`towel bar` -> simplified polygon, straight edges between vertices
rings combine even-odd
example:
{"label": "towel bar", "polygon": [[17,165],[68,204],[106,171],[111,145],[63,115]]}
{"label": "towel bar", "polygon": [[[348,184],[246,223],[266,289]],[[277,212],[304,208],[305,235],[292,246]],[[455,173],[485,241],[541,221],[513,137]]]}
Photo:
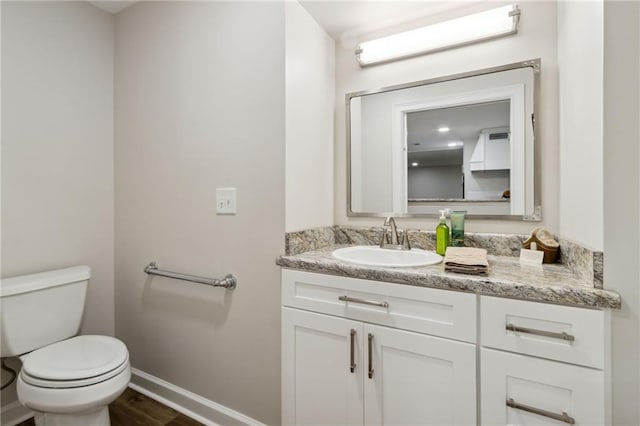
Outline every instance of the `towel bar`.
{"label": "towel bar", "polygon": [[215,279],[169,271],[158,269],[157,262],[151,262],[144,268],[144,272],[150,275],[155,275],[203,284],[215,287],[223,287],[232,290],[237,286],[237,278],[231,274],[226,275],[223,279]]}

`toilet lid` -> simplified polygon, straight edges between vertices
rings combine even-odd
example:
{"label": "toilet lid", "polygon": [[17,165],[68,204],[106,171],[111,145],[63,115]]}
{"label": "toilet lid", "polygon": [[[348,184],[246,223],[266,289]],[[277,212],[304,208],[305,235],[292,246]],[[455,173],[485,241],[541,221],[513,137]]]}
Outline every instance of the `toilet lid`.
{"label": "toilet lid", "polygon": [[37,350],[24,357],[22,371],[26,377],[48,381],[75,381],[97,377],[118,369],[128,360],[128,352],[124,343],[117,339],[107,336],[88,335],[79,336],[50,345]]}

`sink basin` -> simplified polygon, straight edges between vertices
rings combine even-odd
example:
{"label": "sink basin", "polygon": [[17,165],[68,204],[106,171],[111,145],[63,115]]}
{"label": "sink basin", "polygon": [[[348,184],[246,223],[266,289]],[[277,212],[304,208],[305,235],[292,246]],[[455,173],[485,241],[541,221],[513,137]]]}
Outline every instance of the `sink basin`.
{"label": "sink basin", "polygon": [[388,267],[406,267],[423,266],[437,264],[442,261],[442,256],[432,252],[418,249],[404,250],[385,249],[375,246],[355,246],[337,249],[332,252],[333,257],[343,261],[362,265]]}

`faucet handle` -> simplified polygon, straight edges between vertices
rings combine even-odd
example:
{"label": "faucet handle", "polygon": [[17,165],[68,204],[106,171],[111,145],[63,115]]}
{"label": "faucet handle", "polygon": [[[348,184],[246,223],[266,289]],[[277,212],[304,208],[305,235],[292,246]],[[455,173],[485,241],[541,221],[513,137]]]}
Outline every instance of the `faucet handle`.
{"label": "faucet handle", "polygon": [[402,240],[400,244],[402,245],[402,249],[405,250],[411,250],[411,246],[409,236],[409,230],[405,228],[405,229],[402,230]]}
{"label": "faucet handle", "polygon": [[380,248],[384,248],[388,243],[389,245],[389,241],[387,229],[383,227],[382,229],[382,233],[380,243]]}

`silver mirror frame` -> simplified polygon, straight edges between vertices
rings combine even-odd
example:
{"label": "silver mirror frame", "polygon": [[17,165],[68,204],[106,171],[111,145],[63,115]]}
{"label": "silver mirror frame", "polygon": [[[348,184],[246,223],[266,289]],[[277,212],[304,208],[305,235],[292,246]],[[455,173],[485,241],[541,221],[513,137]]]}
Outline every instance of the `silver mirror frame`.
{"label": "silver mirror frame", "polygon": [[[353,212],[352,207],[351,156],[351,111],[350,104],[352,98],[360,96],[386,92],[402,89],[471,77],[522,68],[532,68],[534,75],[534,85],[533,114],[531,118],[533,133],[532,147],[534,152],[533,175],[534,188],[533,189],[534,211],[524,215],[503,215],[469,214],[465,217],[472,219],[483,219],[525,221],[542,221],[542,215],[540,184],[540,154],[537,142],[539,130],[539,115],[537,99],[540,94],[540,76],[541,58],[534,59],[468,72],[439,77],[376,89],[349,93],[345,95],[346,122],[347,176],[347,217],[386,217],[391,216],[409,218],[438,218],[439,214],[421,213],[367,212]],[[456,206],[457,202],[451,202],[452,208]]]}

